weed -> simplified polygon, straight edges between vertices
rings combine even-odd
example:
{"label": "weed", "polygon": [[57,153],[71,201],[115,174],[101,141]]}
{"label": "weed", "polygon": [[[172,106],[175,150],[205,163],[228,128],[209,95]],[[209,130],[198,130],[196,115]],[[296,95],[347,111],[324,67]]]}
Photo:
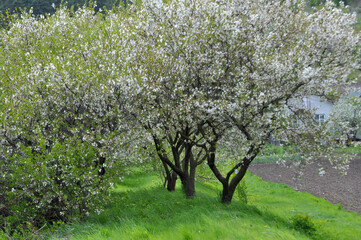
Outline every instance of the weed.
{"label": "weed", "polygon": [[184,231],[182,235],[183,235],[183,240],[192,240],[193,239],[192,234],[191,234],[188,232]]}
{"label": "weed", "polygon": [[306,215],[298,214],[291,218],[291,224],[294,229],[298,231],[305,232],[306,234],[313,235],[316,231],[316,227],[311,217],[311,214]]}
{"label": "weed", "polygon": [[248,199],[247,194],[248,196],[246,181],[245,182],[246,178],[245,176],[238,185],[237,188],[237,196],[240,201],[245,204],[249,203],[248,202]]}
{"label": "weed", "polygon": [[343,210],[343,208],[340,202],[339,204],[338,202],[337,207],[338,210]]}

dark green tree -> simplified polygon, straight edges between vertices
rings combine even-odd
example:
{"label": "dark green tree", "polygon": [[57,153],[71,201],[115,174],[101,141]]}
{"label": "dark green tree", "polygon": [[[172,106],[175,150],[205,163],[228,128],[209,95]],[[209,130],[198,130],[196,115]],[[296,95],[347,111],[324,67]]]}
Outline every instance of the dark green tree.
{"label": "dark green tree", "polygon": [[[53,2],[57,7],[61,4],[62,0],[55,0],[51,1],[45,0],[5,0],[0,2],[0,11],[5,12],[6,10],[10,10],[10,12],[17,11],[21,9],[27,9],[33,8],[33,14],[38,15],[48,13],[54,14],[55,10],[52,6]],[[106,7],[107,9],[111,9],[115,5],[119,4],[120,1],[116,0],[98,0],[96,10]],[[85,4],[89,0],[70,0],[66,2],[68,7],[74,6],[76,8]]]}

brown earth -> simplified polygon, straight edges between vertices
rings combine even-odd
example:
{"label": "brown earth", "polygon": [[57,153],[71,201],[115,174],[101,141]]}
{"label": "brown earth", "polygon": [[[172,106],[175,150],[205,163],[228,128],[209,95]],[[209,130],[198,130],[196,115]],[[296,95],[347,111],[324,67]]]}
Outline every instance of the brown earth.
{"label": "brown earth", "polygon": [[347,171],[347,175],[339,175],[337,170],[333,169],[330,164],[324,163],[327,168],[326,174],[322,176],[319,175],[318,170],[318,164],[311,164],[306,166],[303,176],[301,178],[297,178],[298,172],[295,167],[290,167],[290,168],[279,165],[275,163],[260,163],[251,165],[249,169],[252,173],[259,176],[265,181],[267,181],[285,184],[298,191],[307,192],[312,194],[317,197],[323,198],[335,204],[340,203],[344,209],[356,212],[361,215],[361,159],[359,155],[358,158],[351,161],[349,170]]}

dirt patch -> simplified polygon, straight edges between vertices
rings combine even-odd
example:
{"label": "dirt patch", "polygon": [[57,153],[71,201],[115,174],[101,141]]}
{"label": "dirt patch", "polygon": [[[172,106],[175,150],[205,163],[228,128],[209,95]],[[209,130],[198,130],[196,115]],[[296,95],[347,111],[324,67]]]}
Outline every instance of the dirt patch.
{"label": "dirt patch", "polygon": [[335,169],[331,168],[331,165],[326,163],[324,166],[328,169],[325,175],[320,176],[318,172],[319,167],[315,164],[311,164],[305,167],[304,173],[301,179],[297,178],[298,171],[293,167],[289,168],[281,166],[275,163],[260,164],[254,164],[250,166],[249,170],[260,177],[265,181],[267,181],[285,184],[296,190],[310,193],[317,197],[323,198],[335,204],[340,203],[344,209],[356,212],[361,215],[361,158],[358,158],[350,162],[350,167],[346,175],[341,176]]}

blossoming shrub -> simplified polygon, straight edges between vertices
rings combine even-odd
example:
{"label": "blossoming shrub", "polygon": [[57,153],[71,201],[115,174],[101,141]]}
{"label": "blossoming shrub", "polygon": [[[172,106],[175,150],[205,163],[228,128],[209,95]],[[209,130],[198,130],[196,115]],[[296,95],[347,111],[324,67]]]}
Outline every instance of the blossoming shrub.
{"label": "blossoming shrub", "polygon": [[35,152],[32,148],[21,145],[21,151],[12,155],[10,159],[11,163],[8,170],[9,175],[6,179],[7,186],[5,206],[10,214],[4,219],[7,224],[17,226],[29,222],[34,226],[39,226],[47,222],[67,221],[73,219],[86,216],[92,210],[100,211],[99,203],[106,197],[104,191],[109,187],[109,182],[98,176],[100,167],[95,167],[94,163],[97,157],[94,148],[87,143],[72,139],[68,139],[63,142],[55,142],[50,150],[47,149],[44,139],[40,139],[39,150]]}
{"label": "blossoming shrub", "polygon": [[121,92],[113,93],[117,86],[112,82],[122,67],[122,55],[120,50],[122,41],[120,32],[121,14],[109,13],[106,18],[100,13],[96,14],[92,8],[84,7],[75,12],[62,7],[53,15],[37,19],[29,13],[24,13],[9,24],[9,29],[0,29],[0,80],[0,167],[1,171],[0,182],[0,228],[14,229],[19,226],[25,227],[29,226],[40,227],[46,223],[60,220],[67,221],[84,217],[91,211],[98,211],[102,208],[98,203],[105,200],[107,190],[122,167],[125,158],[130,159],[130,143],[134,146],[132,128],[123,120],[121,107],[123,103]]}

